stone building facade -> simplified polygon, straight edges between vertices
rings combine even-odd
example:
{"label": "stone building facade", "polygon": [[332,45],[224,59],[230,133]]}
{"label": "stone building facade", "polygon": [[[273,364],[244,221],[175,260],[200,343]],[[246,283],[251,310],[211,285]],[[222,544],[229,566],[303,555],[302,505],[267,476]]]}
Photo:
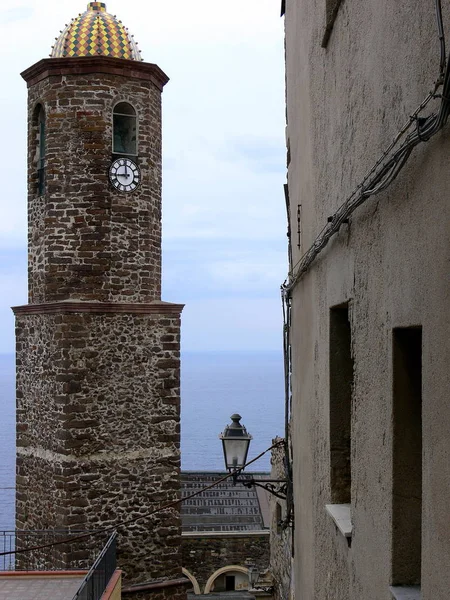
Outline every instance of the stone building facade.
{"label": "stone building facade", "polygon": [[234,579],[232,586],[234,590],[248,590],[248,566],[250,562],[255,565],[262,571],[268,568],[270,551],[269,538],[269,530],[264,531],[206,532],[184,532],[182,542],[183,567],[187,576],[191,578],[196,593],[205,594],[227,590],[227,576]]}
{"label": "stone building facade", "polygon": [[[270,570],[274,589],[273,596],[274,600],[290,600],[294,597],[293,560],[292,546],[293,540],[292,534],[293,524],[292,506],[289,499],[284,500],[271,494],[270,499]],[[272,450],[271,461],[271,479],[286,479],[285,459],[286,453],[284,445],[279,445]],[[278,443],[284,440],[276,437],[273,442]]]}
{"label": "stone building facade", "polygon": [[[183,504],[181,509],[182,521],[182,552],[183,572],[191,580],[193,593],[198,594],[240,592],[249,588],[248,567],[253,565],[263,572],[268,570],[270,559],[270,542],[268,494],[264,489],[253,486],[249,488],[239,483],[234,485],[231,479],[227,479],[216,485],[212,485],[224,476],[224,472],[205,472],[183,471],[181,475]],[[247,472],[241,475],[241,479],[249,479],[267,476],[267,474]],[[190,496],[209,486],[210,488],[191,499]]]}
{"label": "stone building facade", "polygon": [[[291,271],[284,291],[290,311],[292,364],[292,428],[295,508],[294,559],[295,596],[304,600],[389,600],[393,598],[447,600],[450,588],[450,524],[448,502],[450,487],[450,406],[447,395],[450,388],[450,314],[449,257],[450,205],[448,201],[450,132],[447,124],[434,135],[427,134],[436,114],[445,124],[448,112],[448,65],[436,26],[440,3],[419,0],[363,3],[357,0],[288,0],[284,1],[286,41],[288,188],[291,258]],[[443,34],[449,33],[450,7],[443,2]],[[402,144],[416,142],[412,153],[395,154]],[[342,217],[344,201],[352,210]]]}
{"label": "stone building facade", "polygon": [[[182,305],[161,302],[161,93],[169,78],[155,65],[141,61],[133,40],[102,3],[94,2],[62,32],[51,57],[40,61],[21,74],[28,85],[28,134],[29,304],[15,308],[17,349],[17,482],[16,527],[28,529],[64,528],[90,530],[135,520],[119,528],[118,557],[127,584],[156,579],[175,580],[181,578],[181,521],[178,507],[168,508],[150,517],[138,518],[180,497],[180,320]],[[170,588],[171,597],[184,597],[184,588]],[[127,136],[127,147],[118,145],[118,135]]]}

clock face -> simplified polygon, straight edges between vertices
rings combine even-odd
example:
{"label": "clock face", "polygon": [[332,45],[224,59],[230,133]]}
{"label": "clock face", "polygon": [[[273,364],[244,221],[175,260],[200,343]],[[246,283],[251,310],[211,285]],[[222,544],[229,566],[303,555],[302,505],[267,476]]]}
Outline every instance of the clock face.
{"label": "clock face", "polygon": [[132,192],[139,186],[141,179],[141,175],[139,167],[137,166],[135,162],[128,158],[116,158],[113,162],[109,170],[109,178],[112,185],[115,189],[121,192]]}

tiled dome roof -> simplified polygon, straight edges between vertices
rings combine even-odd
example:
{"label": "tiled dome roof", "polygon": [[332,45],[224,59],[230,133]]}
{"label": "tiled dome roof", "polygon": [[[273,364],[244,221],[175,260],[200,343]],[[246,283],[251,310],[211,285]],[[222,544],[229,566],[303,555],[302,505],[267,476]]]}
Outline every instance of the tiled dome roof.
{"label": "tiled dome roof", "polygon": [[142,60],[136,43],[122,23],[113,16],[106,12],[106,4],[99,2],[89,2],[86,11],[70,22],[61,33],[52,49],[51,58],[98,56],[107,56],[138,61]]}

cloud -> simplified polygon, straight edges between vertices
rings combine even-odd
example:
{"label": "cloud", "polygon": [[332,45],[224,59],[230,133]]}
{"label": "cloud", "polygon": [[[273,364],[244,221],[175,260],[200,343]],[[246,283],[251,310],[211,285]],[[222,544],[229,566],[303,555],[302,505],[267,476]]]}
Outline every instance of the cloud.
{"label": "cloud", "polygon": [[164,299],[187,302],[200,298],[246,298],[252,295],[255,299],[278,297],[280,284],[285,278],[287,269],[286,250],[281,242],[270,244],[257,241],[251,244],[244,240],[233,240],[232,244],[224,240],[188,240],[164,243],[163,281]]}
{"label": "cloud", "polygon": [[19,21],[30,20],[34,13],[34,8],[30,6],[19,6],[17,7],[9,8],[0,10],[0,19],[3,24],[10,24]]}
{"label": "cloud", "polygon": [[279,298],[264,299],[251,297],[235,298],[199,299],[187,302],[182,314],[182,350],[187,351],[229,351],[238,350],[248,352],[265,350],[282,351],[282,313],[281,302]]}
{"label": "cloud", "polygon": [[285,148],[284,141],[280,138],[272,138],[252,136],[246,137],[237,137],[227,141],[225,146],[218,155],[231,162],[243,162],[248,169],[258,174],[271,173],[286,173]]}
{"label": "cloud", "polygon": [[[261,45],[261,40],[272,39],[277,30],[282,29],[283,24],[279,16],[279,3],[272,0],[228,0],[225,4],[208,0],[192,0],[188,2],[181,0],[167,0],[160,3],[149,3],[145,11],[148,17],[148,21],[142,20],[142,12],[135,10],[122,17],[133,31],[141,46],[145,43],[156,48],[175,43],[191,46],[196,43],[203,47],[231,44],[240,46]],[[115,1],[114,5],[120,9],[121,5]],[[114,4],[109,0],[108,9]],[[146,60],[150,60],[150,56],[145,55]]]}

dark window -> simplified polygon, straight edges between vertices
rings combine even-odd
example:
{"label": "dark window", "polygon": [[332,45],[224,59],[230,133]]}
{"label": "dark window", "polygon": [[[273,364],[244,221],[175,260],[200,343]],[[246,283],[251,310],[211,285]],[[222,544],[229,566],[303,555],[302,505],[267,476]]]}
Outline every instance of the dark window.
{"label": "dark window", "polygon": [[37,151],[36,155],[37,163],[37,181],[38,195],[40,196],[45,193],[45,164],[46,142],[46,125],[45,112],[43,106],[39,105],[36,109],[37,141]]}
{"label": "dark window", "polygon": [[331,502],[337,504],[351,503],[351,419],[353,376],[353,363],[351,343],[351,329],[349,319],[349,303],[330,309],[330,345],[329,368],[330,403],[330,468]]}
{"label": "dark window", "polygon": [[227,576],[229,575],[225,576],[225,591],[234,591],[235,589],[235,576]]}
{"label": "dark window", "polygon": [[113,113],[113,154],[137,156],[137,117],[135,109],[129,104],[125,102],[121,102],[115,106]]}
{"label": "dark window", "polygon": [[419,585],[421,578],[421,555],[422,509],[422,328],[394,328],[393,335],[393,512],[392,581],[393,585]]}

